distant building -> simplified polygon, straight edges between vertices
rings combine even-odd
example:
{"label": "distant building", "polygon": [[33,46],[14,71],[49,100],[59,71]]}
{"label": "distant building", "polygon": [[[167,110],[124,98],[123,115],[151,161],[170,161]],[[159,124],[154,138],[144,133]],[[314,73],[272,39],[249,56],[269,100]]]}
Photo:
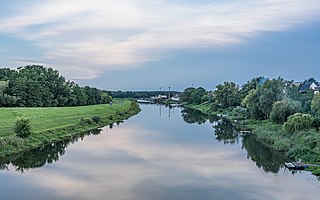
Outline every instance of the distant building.
{"label": "distant building", "polygon": [[301,93],[305,93],[310,90],[316,92],[314,93],[318,93],[319,91],[320,84],[317,82],[313,82],[309,83],[304,83],[300,85],[299,93],[300,92]]}
{"label": "distant building", "polygon": [[168,99],[167,95],[156,95],[158,96],[151,97],[151,99],[156,100],[161,100]]}
{"label": "distant building", "polygon": [[298,87],[304,82],[294,82],[293,85],[297,87]]}
{"label": "distant building", "polygon": [[268,79],[265,77],[262,76],[258,78],[258,83],[260,84],[264,84]]}
{"label": "distant building", "polygon": [[169,98],[174,101],[180,101],[180,99],[179,95],[175,94],[177,95],[174,95],[173,97]]}

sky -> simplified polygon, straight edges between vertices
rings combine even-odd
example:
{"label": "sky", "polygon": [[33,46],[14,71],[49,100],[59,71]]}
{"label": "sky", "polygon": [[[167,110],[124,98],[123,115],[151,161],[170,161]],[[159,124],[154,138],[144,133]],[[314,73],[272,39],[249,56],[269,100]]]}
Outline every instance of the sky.
{"label": "sky", "polygon": [[299,81],[311,77],[320,80],[320,0],[314,0],[183,0],[72,0],[27,0],[11,0],[9,1],[0,1],[0,66],[14,68],[27,65],[37,64],[58,69],[63,76],[82,85],[88,85],[109,90],[157,90],[161,87],[164,90],[169,87],[174,90],[182,90],[188,86],[203,87],[211,91],[218,84],[229,80],[241,85],[255,76],[264,76],[272,78],[280,76],[286,79]]}

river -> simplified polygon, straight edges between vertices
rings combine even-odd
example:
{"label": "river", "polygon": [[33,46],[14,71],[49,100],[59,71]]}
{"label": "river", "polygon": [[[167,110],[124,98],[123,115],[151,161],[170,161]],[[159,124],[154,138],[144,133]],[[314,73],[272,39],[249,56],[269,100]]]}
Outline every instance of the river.
{"label": "river", "polygon": [[235,199],[240,200],[257,199],[268,200],[272,199],[287,200],[303,199],[318,200],[320,196],[320,181],[309,172],[291,171],[283,167],[284,157],[281,153],[275,152],[259,143],[251,136],[240,136],[232,128],[231,124],[226,120],[206,116],[193,110],[184,110],[156,105],[141,105],[142,111],[124,122],[95,131],[70,140],[52,144],[32,151],[6,158],[0,159],[0,188],[1,200],[15,200],[19,199],[28,200],[40,199],[53,200],[59,199],[66,200],[96,200],[178,200]]}

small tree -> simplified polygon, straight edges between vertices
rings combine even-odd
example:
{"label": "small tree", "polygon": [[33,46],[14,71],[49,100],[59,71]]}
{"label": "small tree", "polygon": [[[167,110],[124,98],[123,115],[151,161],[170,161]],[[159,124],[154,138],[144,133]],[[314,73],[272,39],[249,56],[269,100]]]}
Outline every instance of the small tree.
{"label": "small tree", "polygon": [[22,117],[17,120],[15,125],[15,129],[14,129],[17,136],[21,138],[25,138],[29,136],[31,133],[31,127],[29,119]]}
{"label": "small tree", "polygon": [[287,122],[283,124],[283,128],[287,133],[291,133],[303,130],[308,130],[312,125],[314,120],[312,116],[308,114],[299,113],[295,113],[297,114],[292,115],[289,117]]}

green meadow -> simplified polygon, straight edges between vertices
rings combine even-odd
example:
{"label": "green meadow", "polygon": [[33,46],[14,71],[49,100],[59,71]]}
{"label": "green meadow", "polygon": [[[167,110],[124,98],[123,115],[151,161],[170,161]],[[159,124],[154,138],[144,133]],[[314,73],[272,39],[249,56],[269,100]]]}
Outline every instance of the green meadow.
{"label": "green meadow", "polygon": [[[67,107],[28,108],[0,108],[0,156],[16,153],[24,150],[28,150],[49,143],[69,138],[74,136],[78,133],[88,131],[126,119],[140,111],[139,107],[136,103],[129,100],[115,100],[112,105],[107,104],[87,106]],[[32,133],[27,139],[22,139],[15,136],[14,130],[15,122],[20,117],[25,117],[29,119],[31,125]],[[94,116],[98,116],[102,120],[98,123],[94,122],[90,119]]]}

